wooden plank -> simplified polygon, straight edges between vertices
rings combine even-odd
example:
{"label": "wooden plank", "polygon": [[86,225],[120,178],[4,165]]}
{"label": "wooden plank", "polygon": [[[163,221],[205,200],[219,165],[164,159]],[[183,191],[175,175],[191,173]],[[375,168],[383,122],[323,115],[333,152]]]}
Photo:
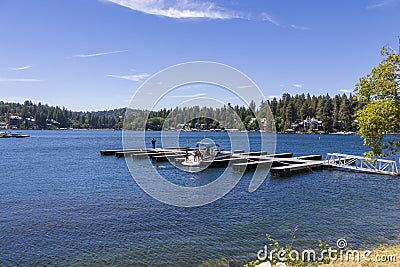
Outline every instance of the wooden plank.
{"label": "wooden plank", "polygon": [[167,154],[167,153],[163,155],[154,155],[150,156],[152,161],[155,162],[165,162],[174,160],[174,159],[182,157],[184,154],[180,153],[180,154],[175,153]]}
{"label": "wooden plank", "polygon": [[114,154],[118,152],[131,151],[140,151],[140,149],[130,149],[128,150],[118,149],[116,150],[101,150],[100,153],[102,156],[107,156],[116,155]]}
{"label": "wooden plank", "polygon": [[304,156],[296,157],[296,159],[303,160],[322,160],[322,155],[306,155],[308,156]]}
{"label": "wooden plank", "polygon": [[291,164],[284,166],[272,167],[271,170],[271,176],[274,177],[278,177],[285,176],[301,172],[305,172],[310,171],[317,169],[322,169],[327,167],[324,163],[324,161],[319,161],[311,160],[313,161],[309,161],[297,164]]}
{"label": "wooden plank", "polygon": [[257,156],[265,155],[269,154],[265,151],[256,151],[252,152],[241,153],[238,155]]}
{"label": "wooden plank", "polygon": [[151,155],[157,155],[157,153],[136,153],[138,154],[133,154],[131,155],[132,159],[143,159],[147,158]]}
{"label": "wooden plank", "polygon": [[254,161],[231,164],[234,171],[242,171],[244,167],[246,171],[249,170],[253,170],[260,166],[261,167],[268,167],[272,166],[273,162],[273,160],[272,159],[268,159],[266,160]]}
{"label": "wooden plank", "polygon": [[135,154],[142,153],[148,153],[147,151],[143,151],[139,150],[140,151],[120,151],[115,153],[115,156],[119,158],[128,156],[132,156],[130,155],[137,153]]}

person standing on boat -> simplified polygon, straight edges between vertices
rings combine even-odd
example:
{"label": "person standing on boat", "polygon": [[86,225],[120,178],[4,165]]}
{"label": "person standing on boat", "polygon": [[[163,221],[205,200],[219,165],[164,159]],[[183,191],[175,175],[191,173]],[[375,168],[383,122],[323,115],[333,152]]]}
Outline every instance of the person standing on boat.
{"label": "person standing on boat", "polygon": [[195,150],[194,159],[195,161],[199,162],[201,158],[201,154],[199,150],[197,149]]}
{"label": "person standing on boat", "polygon": [[156,147],[156,139],[153,138],[151,141],[153,149],[157,148]]}

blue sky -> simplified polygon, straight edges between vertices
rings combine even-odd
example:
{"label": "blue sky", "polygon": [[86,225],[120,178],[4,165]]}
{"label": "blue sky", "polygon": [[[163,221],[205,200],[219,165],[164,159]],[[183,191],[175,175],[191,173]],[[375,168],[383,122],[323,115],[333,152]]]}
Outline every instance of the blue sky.
{"label": "blue sky", "polygon": [[[209,1],[187,0],[180,1],[170,0],[28,0],[1,0],[0,8],[0,100],[21,102],[26,99],[65,107],[75,110],[101,110],[127,106],[136,89],[150,76],[167,67],[180,63],[197,60],[218,62],[232,66],[249,76],[260,88],[267,97],[278,96],[284,93],[336,94],[352,90],[360,77],[368,73],[381,59],[379,52],[382,45],[388,45],[398,50],[397,36],[400,32],[398,17],[400,13],[400,0],[331,1],[309,0],[300,1],[290,0],[221,0]],[[186,99],[190,94],[203,95],[211,92],[187,90],[187,95],[178,94],[174,99]]]}

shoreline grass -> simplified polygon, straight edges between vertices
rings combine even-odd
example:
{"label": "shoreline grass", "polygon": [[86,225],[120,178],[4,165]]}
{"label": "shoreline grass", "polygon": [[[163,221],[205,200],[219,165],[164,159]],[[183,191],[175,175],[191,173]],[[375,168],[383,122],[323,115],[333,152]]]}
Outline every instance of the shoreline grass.
{"label": "shoreline grass", "polygon": [[[359,262],[353,262],[350,257],[349,261],[344,260],[342,261],[338,260],[334,262],[330,263],[306,263],[295,265],[272,264],[273,267],[276,266],[297,267],[301,266],[308,267],[318,267],[316,266],[325,267],[393,267],[400,266],[400,245],[386,246],[381,245],[374,249],[371,249],[372,253],[369,257],[371,259],[370,261],[364,260],[361,258]],[[241,260],[232,260],[225,258],[211,260],[200,263],[198,266],[203,267],[239,267],[246,266]],[[247,263],[247,266],[259,266],[260,262],[252,261],[251,263]],[[382,261],[382,256],[386,256],[386,261]],[[378,262],[376,256],[379,256],[379,260]],[[365,251],[360,249],[359,251]]]}
{"label": "shoreline grass", "polygon": [[[296,267],[300,266],[309,267],[319,266],[324,267],[384,267],[400,266],[400,245],[390,246],[384,246],[380,245],[377,249],[372,249],[370,254],[367,259],[360,257],[360,260],[354,260],[350,257],[351,258],[347,260],[344,256],[343,260],[338,260],[328,263],[315,263],[317,262],[310,263],[306,263],[291,265],[290,264],[286,265],[277,263],[278,264],[272,264],[272,266],[283,267],[283,266],[290,267]],[[261,263],[253,264],[254,265],[247,265],[256,267],[260,265],[260,267],[263,266]],[[366,250],[359,250],[360,252]]]}

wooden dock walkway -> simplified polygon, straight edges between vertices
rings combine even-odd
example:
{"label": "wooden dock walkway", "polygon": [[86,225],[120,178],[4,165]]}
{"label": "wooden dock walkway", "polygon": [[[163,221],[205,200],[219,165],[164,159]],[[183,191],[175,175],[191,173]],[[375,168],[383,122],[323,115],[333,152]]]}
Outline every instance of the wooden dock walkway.
{"label": "wooden dock walkway", "polygon": [[124,157],[125,155],[129,156],[136,153],[149,153],[157,151],[160,151],[160,153],[163,151],[185,151],[189,149],[189,151],[193,149],[191,149],[187,147],[170,147],[168,148],[158,148],[152,149],[154,148],[136,149],[126,149],[106,150],[101,150],[100,153],[103,156],[111,156]]}
{"label": "wooden dock walkway", "polygon": [[[221,159],[205,160],[202,165],[207,166],[207,168],[217,168],[231,166],[234,171],[250,171],[255,170],[258,168],[271,168],[271,176],[276,177],[285,176],[300,172],[309,171],[317,169],[326,168],[327,166],[321,159],[322,155],[311,155],[293,158],[293,153],[268,154],[264,151],[245,152],[241,150],[231,152],[229,151],[219,151],[230,156]],[[113,155],[119,158],[125,157],[129,157],[133,160],[138,160],[150,158],[153,163],[157,163],[170,161],[178,164],[185,160],[186,151],[190,152],[194,150],[194,148],[182,147],[173,147],[171,148],[158,148],[154,149],[150,148],[143,149],[109,150],[103,150],[99,152],[103,156],[109,156]]]}
{"label": "wooden dock walkway", "polygon": [[[291,175],[299,173],[307,172],[312,171],[324,169],[329,167],[328,165],[324,165],[324,161],[320,160],[302,160],[298,158],[293,158],[290,162],[290,163],[283,161],[279,161],[280,164],[284,164],[285,165],[277,166],[272,166],[270,172],[271,170],[271,176],[274,177],[278,177]],[[297,161],[292,161],[295,160]]]}
{"label": "wooden dock walkway", "polygon": [[270,168],[271,176],[274,177],[278,177],[292,175],[298,173],[312,171],[326,168],[329,167],[323,163],[321,155],[311,155],[293,158],[291,153],[282,153],[284,154],[267,155],[261,158],[257,161],[250,159],[246,162],[235,164],[232,165],[234,171],[242,171],[244,167],[246,171],[250,170],[254,170],[257,168]]}
{"label": "wooden dock walkway", "polygon": [[[270,168],[271,177],[279,177],[291,175],[299,173],[324,169],[329,168],[344,169],[352,171],[399,176],[400,174],[395,161],[380,159],[371,160],[358,156],[336,153],[328,153],[325,161],[321,155],[309,155],[297,157],[293,157],[293,153],[268,154],[264,151],[246,152],[238,150],[232,152],[221,150],[218,152],[229,155],[225,158],[210,160],[204,160],[202,166],[209,168],[217,168],[231,166],[234,171],[253,171],[260,168]],[[185,154],[194,150],[196,148],[180,147],[171,147],[169,148],[155,148],[137,149],[101,150],[100,153],[103,156],[129,157],[133,160],[138,160],[150,158],[153,163],[165,162],[169,161],[178,164],[185,160]]]}

